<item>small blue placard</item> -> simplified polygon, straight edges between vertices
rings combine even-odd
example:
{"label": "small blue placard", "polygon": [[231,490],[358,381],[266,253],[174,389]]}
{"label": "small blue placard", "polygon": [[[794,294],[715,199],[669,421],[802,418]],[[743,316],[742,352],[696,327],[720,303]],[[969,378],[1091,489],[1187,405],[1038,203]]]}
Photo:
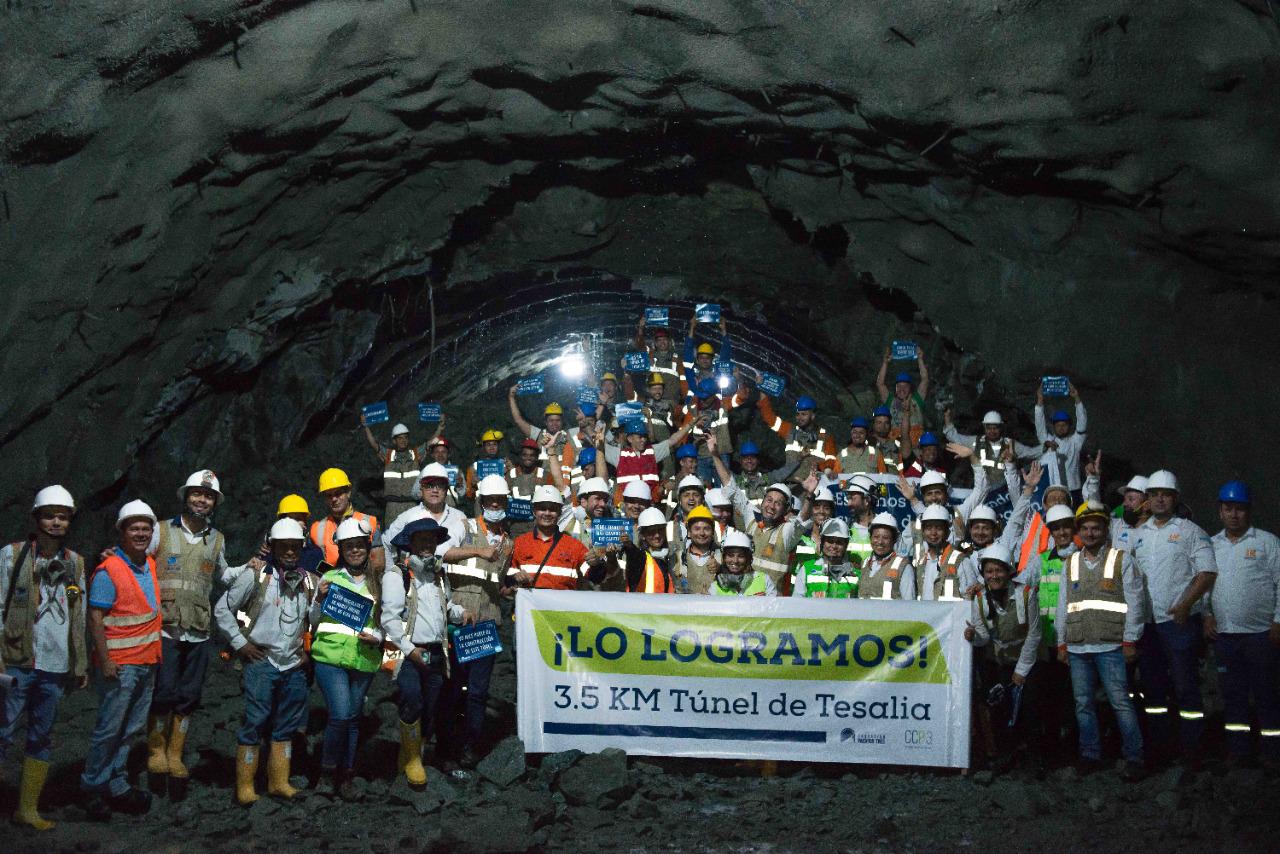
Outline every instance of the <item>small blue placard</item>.
{"label": "small blue placard", "polygon": [[632,419],[643,419],[643,405],[639,402],[632,401],[618,403],[614,405],[614,416],[619,422]]}
{"label": "small blue placard", "polygon": [[784,393],[786,385],[786,379],[780,375],[769,373],[763,373],[758,386],[762,392],[775,398],[779,397]]}
{"label": "small blue placard", "polygon": [[697,304],[695,307],[695,312],[698,322],[716,324],[720,323],[721,315],[721,308],[719,304],[709,304]]}
{"label": "small blue placard", "polygon": [[512,498],[508,500],[507,517],[513,521],[531,521],[533,518],[531,501],[527,499],[520,499]]}
{"label": "small blue placard", "polygon": [[494,655],[503,650],[499,637],[495,621],[489,620],[470,626],[450,627],[451,640],[458,662],[463,663]]}
{"label": "small blue placard", "polygon": [[1070,382],[1068,376],[1046,376],[1042,378],[1042,390],[1045,396],[1064,397],[1069,396],[1070,390]]}
{"label": "small blue placard", "polygon": [[713,362],[714,372],[720,376],[732,377],[734,370],[734,364],[732,360],[723,360],[717,356]]}
{"label": "small blue placard", "polygon": [[459,480],[459,470],[457,465],[452,464],[448,464],[444,466],[448,474],[450,487],[456,488]]}
{"label": "small blue placard", "polygon": [[918,349],[915,341],[903,340],[894,340],[892,343],[892,360],[916,360],[918,355]]}
{"label": "small blue placard", "polygon": [[588,386],[579,386],[575,392],[575,400],[580,405],[588,404],[595,405],[599,403],[599,391],[596,387]]}
{"label": "small blue placard", "polygon": [[442,417],[442,405],[439,403],[418,403],[418,414],[420,422],[429,423],[437,423],[441,421]]}
{"label": "small blue placard", "polygon": [[656,327],[669,327],[669,309],[666,307],[646,307],[644,315],[646,325]]}
{"label": "small blue placard", "polygon": [[626,372],[634,373],[647,372],[650,367],[650,361],[647,353],[640,351],[633,351],[625,353],[623,359]]}
{"label": "small blue placard", "polygon": [[520,378],[516,383],[518,395],[524,395],[543,394],[545,388],[543,375],[532,376],[534,377]]}
{"label": "small blue placard", "polygon": [[331,582],[322,607],[323,614],[356,631],[362,630],[369,618],[374,602],[370,599]]}
{"label": "small blue placard", "polygon": [[390,420],[388,404],[384,401],[367,405],[362,407],[362,412],[365,424],[370,425],[385,423]]}
{"label": "small blue placard", "polygon": [[591,534],[592,546],[605,546],[619,544],[630,541],[631,537],[632,524],[630,520],[621,518],[599,518],[592,521]]}
{"label": "small blue placard", "polygon": [[480,479],[492,475],[505,476],[505,461],[501,459],[478,459],[476,462],[476,470],[477,478]]}

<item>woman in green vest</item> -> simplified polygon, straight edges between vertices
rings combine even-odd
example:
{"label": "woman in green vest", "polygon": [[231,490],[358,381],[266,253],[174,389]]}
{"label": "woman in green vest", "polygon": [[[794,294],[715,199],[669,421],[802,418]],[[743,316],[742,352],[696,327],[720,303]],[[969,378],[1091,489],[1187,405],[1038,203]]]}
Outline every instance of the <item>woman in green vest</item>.
{"label": "woman in green vest", "polygon": [[730,530],[725,536],[721,546],[723,561],[716,574],[709,592],[714,595],[759,596],[777,596],[777,588],[767,574],[753,571],[753,551],[751,538],[738,530]]}
{"label": "woman in green vest", "polygon": [[[351,787],[358,732],[358,722],[369,687],[382,662],[382,634],[379,628],[380,585],[378,575],[368,569],[372,540],[371,529],[366,521],[350,516],[339,525],[335,537],[339,551],[339,565],[323,574],[311,614],[311,622],[315,626],[311,657],[315,664],[315,676],[325,699],[329,717],[323,740],[320,791],[326,794],[334,792],[345,800],[356,800],[359,794]],[[371,605],[361,627],[357,629],[323,612],[324,603],[335,586],[355,595],[342,598],[351,605],[359,605],[359,599],[368,599]]]}

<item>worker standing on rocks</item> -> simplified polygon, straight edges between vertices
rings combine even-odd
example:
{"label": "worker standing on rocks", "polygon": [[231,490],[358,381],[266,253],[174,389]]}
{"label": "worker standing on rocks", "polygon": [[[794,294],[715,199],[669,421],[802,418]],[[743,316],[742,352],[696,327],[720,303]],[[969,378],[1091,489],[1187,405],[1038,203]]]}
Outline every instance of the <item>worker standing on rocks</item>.
{"label": "worker standing on rocks", "polygon": [[[1050,537],[1049,547],[1033,557],[1017,574],[1017,579],[1037,590],[1037,603],[1043,641],[1047,650],[1057,650],[1059,643],[1057,619],[1059,601],[1062,595],[1064,563],[1077,551],[1075,511],[1063,504],[1056,504],[1046,510],[1046,528]],[[1051,762],[1060,752],[1059,736],[1068,720],[1066,714],[1072,701],[1070,669],[1052,655],[1048,660],[1039,663],[1037,674],[1042,696],[1043,726],[1047,756]]]}
{"label": "worker standing on rocks", "polygon": [[1206,636],[1214,642],[1220,667],[1224,669],[1222,688],[1227,747],[1232,760],[1244,765],[1255,752],[1250,744],[1251,698],[1256,712],[1261,759],[1271,771],[1280,768],[1280,573],[1280,540],[1274,534],[1252,527],[1252,498],[1250,488],[1241,481],[1230,481],[1219,490],[1219,517],[1224,529],[1212,538],[1218,574],[1204,619]]}
{"label": "worker standing on rocks", "polygon": [[[321,778],[316,791],[348,801],[359,800],[359,794],[352,784],[358,735],[358,723],[368,689],[383,660],[382,647],[383,638],[379,625],[380,578],[371,560],[374,533],[366,521],[352,517],[344,520],[334,535],[339,552],[339,563],[322,577],[308,619],[314,630],[311,657],[315,664],[315,678],[325,699],[329,717],[324,734],[321,764]],[[358,630],[323,612],[324,601],[334,586],[373,603],[367,618]]]}
{"label": "worker standing on rocks", "polygon": [[533,499],[534,530],[520,536],[515,540],[511,566],[507,574],[515,587],[577,590],[585,579],[583,568],[588,554],[587,546],[560,530],[560,521],[564,502],[560,491],[552,485],[540,485],[535,491]]}
{"label": "worker standing on rocks", "polygon": [[1144,777],[1143,738],[1130,690],[1126,666],[1138,660],[1138,642],[1143,633],[1144,582],[1133,561],[1107,541],[1109,519],[1101,503],[1081,505],[1076,514],[1076,528],[1083,546],[1069,555],[1063,565],[1055,622],[1058,661],[1069,666],[1079,736],[1079,770],[1082,776],[1102,767],[1102,738],[1095,704],[1099,683],[1114,712],[1122,743],[1124,779],[1131,781]]}
{"label": "worker standing on rocks", "polygon": [[334,567],[339,561],[339,549],[334,538],[340,523],[349,517],[364,522],[374,534],[379,530],[378,520],[374,516],[354,510],[351,503],[352,484],[346,472],[337,468],[328,468],[319,475],[318,490],[327,508],[326,517],[313,523],[310,528],[310,540],[324,552],[324,562]]}
{"label": "worker standing on rocks", "polygon": [[1086,440],[1087,418],[1085,409],[1077,388],[1073,384],[1069,386],[1070,396],[1074,402],[1074,426],[1071,414],[1064,410],[1056,410],[1049,418],[1052,434],[1046,427],[1045,405],[1043,387],[1037,388],[1037,402],[1033,413],[1036,433],[1043,451],[1042,464],[1048,467],[1051,462],[1057,470],[1050,469],[1050,483],[1063,485],[1070,490],[1072,504],[1078,505],[1082,499],[1081,454]]}
{"label": "worker standing on rocks", "polygon": [[[426,775],[422,760],[422,745],[436,719],[437,706],[446,682],[452,677],[447,624],[475,624],[475,614],[453,602],[443,563],[437,553],[450,538],[449,531],[429,517],[410,521],[397,535],[393,544],[401,556],[401,564],[390,566],[383,578],[381,597],[381,624],[388,640],[404,654],[395,680],[399,690],[400,768],[410,785],[425,786]],[[437,753],[443,753],[443,739],[437,739]]]}
{"label": "worker standing on rocks", "polygon": [[887,346],[877,376],[876,383],[882,406],[889,409],[891,422],[895,425],[896,439],[908,438],[913,445],[919,440],[925,429],[924,420],[924,400],[928,395],[930,379],[922,350],[917,346],[917,364],[920,376],[919,388],[913,388],[913,380],[908,372],[900,372],[895,375],[892,393],[886,383],[888,369],[892,348]]}
{"label": "worker standing on rocks", "polygon": [[1177,732],[1183,761],[1191,768],[1198,767],[1200,741],[1204,724],[1204,709],[1199,682],[1199,655],[1203,641],[1203,598],[1212,589],[1218,572],[1211,539],[1201,527],[1177,514],[1179,494],[1177,477],[1163,469],[1149,476],[1147,494],[1152,516],[1139,528],[1130,552],[1136,568],[1145,582],[1145,613],[1148,618],[1139,646],[1139,668],[1153,761],[1161,763],[1176,754],[1172,704],[1176,703],[1178,720]]}
{"label": "worker standing on rocks", "polygon": [[[823,523],[819,537],[820,555],[799,564],[797,568],[792,586],[792,596],[811,598],[858,598],[859,570],[849,561],[849,527],[843,519],[831,518]],[[818,518],[815,514],[815,528]]]}
{"label": "worker standing on rocks", "polygon": [[97,660],[99,704],[95,726],[89,742],[80,784],[87,797],[82,805],[91,821],[107,821],[115,810],[129,815],[148,812],[152,797],[145,791],[129,786],[126,767],[133,740],[144,732],[151,704],[156,672],[162,658],[161,637],[163,622],[155,559],[148,554],[158,519],[148,504],[136,499],[121,507],[116,524],[120,538],[118,547],[95,569],[90,582],[88,605],[88,628]]}
{"label": "worker standing on rocks", "polygon": [[[414,504],[411,494],[412,486],[427,458],[426,446],[411,447],[409,427],[402,423],[396,423],[391,430],[391,446],[382,445],[375,437],[362,412],[360,419],[366,439],[383,468],[384,490],[384,520],[392,520]],[[440,438],[444,427],[443,414],[434,438]]]}
{"label": "worker standing on rocks", "polygon": [[190,475],[177,494],[184,504],[179,515],[155,526],[149,553],[155,555],[163,620],[162,639],[163,658],[156,672],[156,681],[148,725],[148,779],[153,793],[162,793],[166,774],[171,799],[184,799],[190,773],[182,758],[193,715],[200,705],[210,657],[214,652],[212,637],[215,624],[212,612],[216,585],[224,582],[227,569],[224,536],[208,520],[223,497],[218,478],[211,470],[201,470]]}
{"label": "worker standing on rocks", "polygon": [[[215,605],[216,622],[243,663],[242,681],[245,710],[244,721],[237,734],[236,798],[243,806],[258,801],[255,779],[264,740],[269,736],[268,794],[288,800],[298,793],[290,784],[293,737],[305,726],[309,689],[305,667],[310,659],[305,648],[309,639],[308,614],[316,583],[300,563],[306,536],[301,524],[288,518],[276,521],[270,532],[271,556],[260,574],[252,564],[230,570],[234,579]],[[249,623],[243,627],[237,620],[237,613],[244,611]]]}
{"label": "worker standing on rocks", "polygon": [[883,512],[876,515],[869,526],[871,553],[865,561],[860,571],[857,594],[859,599],[890,599],[913,600],[916,596],[914,571],[910,561],[894,551],[899,532],[898,522],[892,514]]}
{"label": "worker standing on rocks", "polygon": [[54,484],[37,491],[32,509],[35,532],[26,539],[0,548],[0,603],[4,603],[0,626],[0,674],[13,678],[0,711],[0,762],[7,758],[17,725],[25,717],[25,750],[14,822],[40,830],[53,829],[54,823],[39,816],[38,802],[48,776],[52,741],[51,734],[59,703],[67,690],[87,687],[88,658],[85,637],[85,559],[63,545],[76,511],[74,501],[67,489]]}

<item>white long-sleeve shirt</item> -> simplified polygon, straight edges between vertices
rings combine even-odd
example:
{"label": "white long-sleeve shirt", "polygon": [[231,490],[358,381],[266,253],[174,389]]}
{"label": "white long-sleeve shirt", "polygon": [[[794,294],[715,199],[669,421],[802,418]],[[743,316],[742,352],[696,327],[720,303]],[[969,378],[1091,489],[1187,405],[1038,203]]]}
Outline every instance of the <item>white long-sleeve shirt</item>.
{"label": "white long-sleeve shirt", "polygon": [[992,642],[991,632],[987,624],[987,615],[983,613],[983,607],[989,604],[1001,615],[1005,614],[1010,606],[1016,608],[1019,620],[1029,627],[1013,672],[1025,678],[1034,666],[1042,638],[1042,626],[1038,615],[1036,590],[1031,589],[1028,600],[1024,601],[1024,585],[1011,580],[1006,602],[1003,606],[991,599],[988,593],[980,598],[975,596],[971,604],[972,624],[974,628],[973,647],[983,647]]}
{"label": "white long-sleeve shirt", "polygon": [[300,665],[304,634],[308,627],[308,594],[302,583],[294,590],[283,584],[279,569],[271,568],[262,608],[257,621],[247,639],[235,615],[248,606],[259,586],[259,573],[246,565],[229,569],[228,575],[232,580],[227,590],[215,599],[213,611],[218,627],[234,649],[239,650],[251,642],[266,653],[268,661],[279,671],[288,671]]}
{"label": "white long-sleeve shirt", "polygon": [[[1123,636],[1123,643],[1135,644],[1140,638],[1144,629],[1144,587],[1142,579],[1134,567],[1132,561],[1126,557],[1121,563],[1122,589],[1127,608]],[[1067,644],[1065,640],[1066,634],[1068,598],[1065,591],[1070,581],[1065,575],[1067,568],[1064,560],[1063,574],[1056,612],[1055,624],[1059,646],[1065,645],[1070,653],[1085,654],[1103,653],[1120,648],[1121,644],[1110,643],[1096,644]],[[1107,552],[1103,551],[1094,561],[1082,553],[1081,558],[1085,568],[1092,572],[1097,570],[1100,563],[1106,558]]]}
{"label": "white long-sleeve shirt", "polygon": [[389,526],[383,534],[382,543],[388,556],[388,564],[392,562],[391,557],[398,554],[399,550],[392,545],[392,541],[409,523],[420,519],[431,518],[447,530],[450,536],[434,552],[441,557],[451,548],[462,545],[466,538],[466,515],[456,508],[446,505],[440,514],[431,513],[420,503],[414,507],[401,513]]}
{"label": "white long-sleeve shirt", "polygon": [[1066,437],[1059,437],[1048,430],[1043,404],[1034,407],[1034,420],[1037,437],[1043,449],[1044,443],[1052,441],[1058,445],[1056,450],[1044,449],[1042,464],[1057,468],[1056,456],[1062,458],[1065,471],[1059,472],[1049,483],[1054,484],[1062,484],[1072,491],[1081,489],[1081,477],[1080,456],[1086,440],[1087,421],[1085,408],[1082,402],[1077,401],[1075,405],[1075,431]]}
{"label": "white long-sleeve shirt", "polygon": [[1237,542],[1232,543],[1223,530],[1211,538],[1219,575],[1209,596],[1209,608],[1217,622],[1217,630],[1221,633],[1259,633],[1268,631],[1272,623],[1280,623],[1280,539],[1271,533],[1250,527]]}
{"label": "white long-sleeve shirt", "polygon": [[387,640],[394,644],[407,656],[417,647],[444,641],[447,629],[445,616],[447,608],[448,621],[458,625],[462,622],[464,609],[451,601],[451,593],[446,580],[431,576],[425,579],[412,574],[411,583],[417,591],[416,608],[417,612],[411,637],[406,635],[407,597],[402,570],[398,567],[394,567],[383,575],[382,590],[381,624]]}
{"label": "white long-sleeve shirt", "polygon": [[[1204,529],[1187,519],[1175,516],[1160,526],[1153,516],[1136,529],[1130,554],[1143,579],[1145,587],[1144,608],[1148,619],[1160,624],[1173,619],[1168,610],[1180,601],[1198,573],[1218,573],[1212,542]],[[1191,614],[1203,613],[1204,598],[1192,605]]]}

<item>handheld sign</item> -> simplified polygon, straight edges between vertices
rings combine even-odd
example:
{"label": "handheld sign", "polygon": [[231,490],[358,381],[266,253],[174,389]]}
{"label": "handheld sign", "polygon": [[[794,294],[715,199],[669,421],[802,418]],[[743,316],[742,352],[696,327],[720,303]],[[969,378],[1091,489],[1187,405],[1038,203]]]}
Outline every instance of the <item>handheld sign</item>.
{"label": "handheld sign", "polygon": [[891,355],[893,360],[916,360],[918,353],[918,349],[915,341],[903,340],[894,340],[892,343],[892,351]]}
{"label": "handheld sign", "polygon": [[758,384],[760,391],[775,398],[779,397],[784,393],[786,385],[786,379],[777,374],[767,373],[763,373],[760,381]]}
{"label": "handheld sign", "polygon": [[374,601],[337,584],[330,584],[322,609],[323,614],[358,632],[363,629],[370,615]]}
{"label": "handheld sign", "polygon": [[418,409],[419,421],[426,423],[437,423],[441,421],[442,415],[442,405],[439,403],[418,403]]}
{"label": "handheld sign", "polygon": [[575,392],[575,397],[576,403],[580,405],[587,404],[596,405],[599,401],[599,392],[597,388],[589,386],[579,386]]}
{"label": "handheld sign", "polygon": [[630,373],[638,373],[647,372],[650,367],[650,361],[647,353],[640,351],[634,351],[625,353],[623,360],[626,371]]}
{"label": "handheld sign", "polygon": [[695,310],[696,317],[699,322],[715,324],[719,323],[721,319],[721,308],[719,304],[709,304],[696,304]]}
{"label": "handheld sign", "polygon": [[464,664],[473,660],[494,655],[503,650],[494,620],[480,622],[473,626],[449,626],[451,639],[458,662]]}
{"label": "handheld sign", "polygon": [[505,476],[505,461],[501,459],[478,459],[476,462],[476,469],[477,479],[481,479],[491,475]]}
{"label": "handheld sign", "polygon": [[507,514],[508,518],[513,521],[531,521],[533,517],[532,512],[532,504],[530,500],[513,498],[508,500]]}
{"label": "handheld sign", "polygon": [[518,395],[531,395],[544,393],[544,379],[542,375],[537,375],[532,377],[524,378],[519,379],[516,384]]}
{"label": "handheld sign", "polygon": [[592,521],[591,538],[593,546],[604,546],[620,544],[630,540],[631,536],[632,524],[630,520],[619,518],[599,518]]}
{"label": "handheld sign", "polygon": [[1068,376],[1046,376],[1042,378],[1042,391],[1045,396],[1062,397],[1068,396],[1070,392],[1070,384]]}
{"label": "handheld sign", "polygon": [[625,420],[634,419],[643,419],[643,406],[640,402],[623,402],[615,404],[613,408],[615,417],[620,423]]}
{"label": "handheld sign", "polygon": [[445,468],[449,478],[449,484],[451,488],[455,488],[458,486],[459,474],[458,466],[453,464],[448,464],[443,467]]}
{"label": "handheld sign", "polygon": [[646,307],[644,311],[645,322],[648,326],[665,328],[669,326],[669,309],[666,307]]}
{"label": "handheld sign", "polygon": [[365,425],[371,425],[385,423],[390,420],[388,404],[384,401],[367,405],[362,407],[362,413]]}

